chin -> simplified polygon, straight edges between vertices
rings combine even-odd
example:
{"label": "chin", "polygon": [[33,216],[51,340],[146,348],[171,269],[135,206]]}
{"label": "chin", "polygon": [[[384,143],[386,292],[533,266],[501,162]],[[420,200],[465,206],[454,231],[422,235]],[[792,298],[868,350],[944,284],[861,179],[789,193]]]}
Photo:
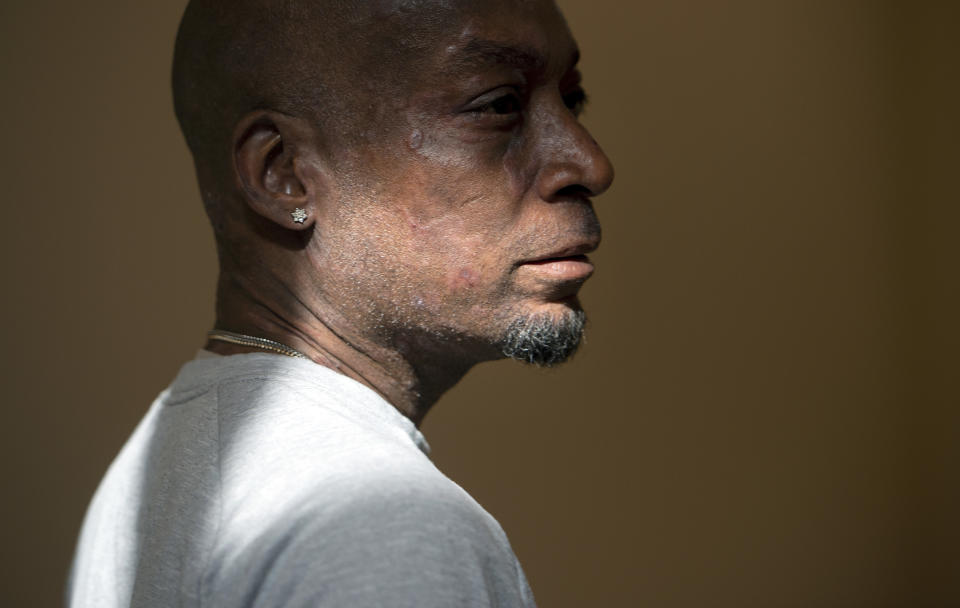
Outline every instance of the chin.
{"label": "chin", "polygon": [[586,322],[585,314],[574,295],[572,303],[556,303],[547,310],[531,312],[515,317],[510,323],[499,342],[500,350],[504,356],[538,366],[549,367],[567,361],[577,350],[581,342]]}

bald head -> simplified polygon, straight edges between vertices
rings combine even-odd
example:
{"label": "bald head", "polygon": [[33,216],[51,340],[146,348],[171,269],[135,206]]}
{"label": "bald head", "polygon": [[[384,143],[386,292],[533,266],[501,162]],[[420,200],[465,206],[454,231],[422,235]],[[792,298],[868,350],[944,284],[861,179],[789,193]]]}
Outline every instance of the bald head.
{"label": "bald head", "polygon": [[[400,80],[411,53],[425,46],[432,33],[442,29],[442,14],[450,12],[451,2],[346,0],[191,0],[186,9],[176,39],[172,79],[176,115],[204,182],[229,168],[229,147],[235,126],[246,113],[263,108],[306,119],[321,127],[332,145],[341,144],[363,134],[357,125],[369,124],[371,105],[365,98],[375,89]],[[428,13],[424,11],[426,4],[435,4]],[[383,74],[393,74],[393,79],[384,79]]]}
{"label": "bald head", "polygon": [[187,7],[178,32],[174,57],[172,80],[176,116],[204,180],[225,169],[233,128],[243,115],[255,109],[270,109],[297,116],[310,112],[327,121],[339,110],[337,97],[327,94],[339,63],[331,61],[329,47],[336,44],[337,21],[342,13],[337,0],[318,2],[254,0],[192,0]]}

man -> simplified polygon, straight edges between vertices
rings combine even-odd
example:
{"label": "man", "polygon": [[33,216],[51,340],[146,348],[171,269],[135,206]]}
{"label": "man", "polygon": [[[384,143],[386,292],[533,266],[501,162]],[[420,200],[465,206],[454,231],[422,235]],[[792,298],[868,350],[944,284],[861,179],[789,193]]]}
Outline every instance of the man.
{"label": "man", "polygon": [[580,340],[584,319],[576,293],[593,270],[586,255],[599,244],[600,230],[589,199],[610,186],[612,165],[576,118],[585,98],[576,66],[578,51],[563,18],[550,0],[193,0],[187,8],[177,38],[173,75],[176,114],[195,160],[201,192],[216,238],[220,262],[216,327],[198,358],[186,364],[171,386],[159,396],[106,475],[87,513],[71,576],[68,601],[75,606],[533,606],[532,595],[506,537],[494,519],[431,464],[418,426],[431,406],[476,363],[506,356],[548,366],[569,358]]}

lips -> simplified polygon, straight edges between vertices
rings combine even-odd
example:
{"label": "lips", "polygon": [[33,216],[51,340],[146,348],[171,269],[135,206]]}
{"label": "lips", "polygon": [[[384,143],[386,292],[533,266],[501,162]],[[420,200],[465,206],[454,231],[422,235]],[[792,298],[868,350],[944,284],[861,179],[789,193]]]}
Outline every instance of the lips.
{"label": "lips", "polygon": [[593,272],[595,268],[586,254],[593,251],[597,248],[597,243],[581,243],[576,245],[570,246],[556,250],[546,255],[523,261],[520,266],[547,278],[558,280],[586,280]]}
{"label": "lips", "polygon": [[526,264],[544,262],[554,260],[577,258],[585,258],[586,255],[596,250],[599,244],[597,241],[586,241],[559,248],[547,254],[522,261],[521,264]]}

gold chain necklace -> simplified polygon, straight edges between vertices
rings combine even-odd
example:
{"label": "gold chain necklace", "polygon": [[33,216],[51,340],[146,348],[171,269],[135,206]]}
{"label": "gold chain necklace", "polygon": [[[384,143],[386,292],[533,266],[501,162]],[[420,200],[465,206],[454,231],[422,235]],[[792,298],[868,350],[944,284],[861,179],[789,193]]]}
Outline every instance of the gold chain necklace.
{"label": "gold chain necklace", "polygon": [[279,342],[259,337],[221,330],[210,330],[207,335],[209,339],[245,346],[259,348],[294,358],[299,358],[308,359],[306,355],[299,351]]}

